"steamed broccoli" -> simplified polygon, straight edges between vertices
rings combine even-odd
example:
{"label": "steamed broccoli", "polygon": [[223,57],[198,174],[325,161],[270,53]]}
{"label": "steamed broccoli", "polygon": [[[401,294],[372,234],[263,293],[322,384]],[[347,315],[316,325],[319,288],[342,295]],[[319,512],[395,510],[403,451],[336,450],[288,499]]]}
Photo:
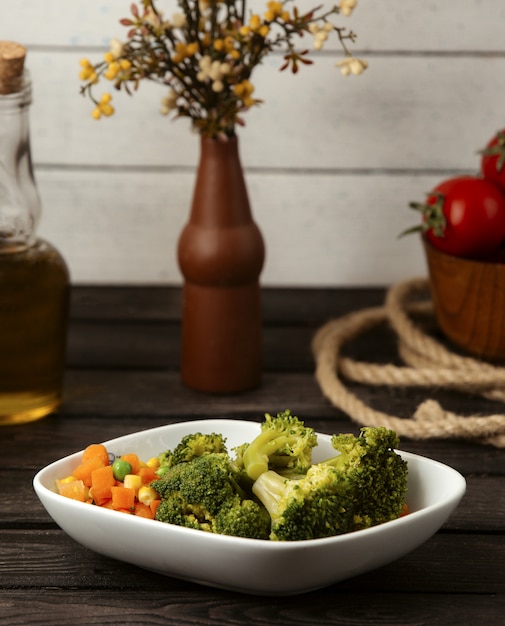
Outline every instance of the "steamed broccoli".
{"label": "steamed broccoli", "polygon": [[156,513],[156,520],[205,531],[251,538],[268,539],[270,528],[270,518],[264,507],[247,494],[239,484],[240,474],[227,454],[209,452],[169,467],[159,479],[151,483],[151,487],[160,494],[161,502]]}
{"label": "steamed broccoli", "polygon": [[300,540],[331,536],[364,528],[397,518],[401,514],[407,489],[407,463],[392,449],[399,443],[395,431],[380,428],[362,428],[359,437],[350,434],[333,436],[332,445],[341,454],[310,467],[306,474],[298,477],[286,478],[273,471],[268,471],[260,475],[253,485],[253,492],[269,511],[272,521],[271,540]]}
{"label": "steamed broccoli", "polygon": [[208,434],[198,432],[185,435],[173,450],[167,450],[159,455],[158,458],[160,465],[157,472],[160,477],[170,468],[177,464],[190,461],[205,454],[214,453],[222,453],[227,454],[226,441],[223,435],[214,433]]}
{"label": "steamed broccoli", "polygon": [[333,447],[339,454],[322,462],[337,469],[347,477],[354,515],[353,527],[355,530],[372,526],[397,518],[402,511],[406,496],[408,471],[407,464],[394,450],[399,444],[399,438],[395,431],[382,427],[362,427],[358,437],[351,434],[333,435],[331,442]]}
{"label": "steamed broccoli", "polygon": [[212,530],[216,533],[246,538],[269,539],[271,524],[271,519],[269,513],[259,501],[247,498],[243,499],[237,495],[221,507],[215,517]]}
{"label": "steamed broccoli", "polygon": [[305,426],[303,422],[287,410],[274,417],[267,413],[261,427],[261,432],[252,442],[238,449],[237,462],[242,462],[246,473],[251,479],[255,480],[263,473],[270,469],[276,470],[280,473],[305,473],[312,464],[312,448],[317,444],[317,437],[313,429]]}
{"label": "steamed broccoli", "polygon": [[312,465],[305,475],[287,478],[270,469],[260,475],[253,485],[253,492],[264,505],[271,517],[271,525],[270,540],[285,541],[306,540],[337,535],[350,531],[352,522],[352,511],[346,508],[346,499],[347,485],[341,473],[330,465]]}

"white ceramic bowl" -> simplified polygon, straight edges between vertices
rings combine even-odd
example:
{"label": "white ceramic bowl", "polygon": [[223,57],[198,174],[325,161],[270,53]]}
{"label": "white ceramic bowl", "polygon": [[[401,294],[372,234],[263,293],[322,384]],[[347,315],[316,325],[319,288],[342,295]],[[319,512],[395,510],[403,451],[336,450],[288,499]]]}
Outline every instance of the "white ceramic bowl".
{"label": "white ceramic bowl", "polygon": [[[70,537],[93,551],[161,574],[202,584],[257,595],[291,595],[314,590],[379,567],[403,556],[423,543],[441,527],[459,503],[466,489],[465,479],[457,472],[444,464],[410,453],[399,452],[408,463],[409,477],[407,500],[411,513],[405,517],[368,529],[334,537],[295,542],[275,542],[218,535],[132,516],[65,498],[55,492],[55,480],[69,475],[79,462],[82,453],[78,452],[55,462],[38,472],[34,479],[35,491],[51,517]],[[226,436],[229,450],[246,441],[251,441],[260,431],[260,423],[223,419],[215,419],[179,423],[136,433],[105,442],[107,449],[117,455],[135,451],[144,460],[175,446],[185,434],[194,432],[221,433]],[[321,460],[335,454],[328,435],[319,435],[314,460]]]}

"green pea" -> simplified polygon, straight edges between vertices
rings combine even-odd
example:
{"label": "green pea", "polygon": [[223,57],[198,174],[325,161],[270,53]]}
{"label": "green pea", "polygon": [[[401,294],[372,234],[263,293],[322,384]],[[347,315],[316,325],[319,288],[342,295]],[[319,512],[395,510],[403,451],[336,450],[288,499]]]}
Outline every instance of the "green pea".
{"label": "green pea", "polygon": [[116,458],[113,463],[112,467],[113,473],[114,478],[119,481],[123,481],[126,475],[132,473],[132,465],[128,462],[120,458]]}

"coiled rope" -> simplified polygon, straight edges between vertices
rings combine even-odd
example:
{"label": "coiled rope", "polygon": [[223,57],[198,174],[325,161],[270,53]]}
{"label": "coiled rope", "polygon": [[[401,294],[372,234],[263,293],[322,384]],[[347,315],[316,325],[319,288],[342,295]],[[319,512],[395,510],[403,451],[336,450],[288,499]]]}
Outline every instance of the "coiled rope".
{"label": "coiled rope", "polygon": [[[429,292],[428,279],[419,278],[399,283],[389,289],[384,305],[351,313],[327,323],[315,334],[312,349],[316,364],[315,376],[325,397],[360,425],[375,426],[382,425],[395,430],[399,435],[414,439],[445,438],[465,439],[505,448],[505,415],[463,416],[447,411],[435,400],[429,399],[421,403],[410,418],[401,418],[377,411],[367,405],[347,388],[342,378],[365,384],[409,387],[443,387],[481,395],[489,399],[505,401],[505,368],[453,353],[421,329],[412,319],[413,315],[434,315],[430,299],[418,299]],[[384,322],[388,322],[398,336],[398,349],[405,366],[358,361],[342,356],[342,348],[361,334]]]}

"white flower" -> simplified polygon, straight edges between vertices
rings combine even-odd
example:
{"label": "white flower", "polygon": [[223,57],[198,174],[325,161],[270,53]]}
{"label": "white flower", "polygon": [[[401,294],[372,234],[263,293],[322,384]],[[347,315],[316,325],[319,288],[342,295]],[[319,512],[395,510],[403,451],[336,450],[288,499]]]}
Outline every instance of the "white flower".
{"label": "white flower", "polygon": [[328,35],[326,31],[322,30],[315,35],[314,40],[313,47],[317,50],[318,50],[322,49],[324,42],[328,39]]}
{"label": "white flower", "polygon": [[172,16],[172,24],[174,28],[182,28],[186,27],[187,23],[187,20],[185,14],[181,13],[174,13]]}
{"label": "white flower", "polygon": [[206,55],[199,60],[200,72],[197,73],[197,79],[201,82],[205,82],[208,78],[212,83],[212,90],[217,93],[221,92],[224,88],[223,78],[230,73],[232,68],[229,63],[222,63],[216,60],[212,61],[210,55]]}
{"label": "white flower", "polygon": [[345,16],[350,16],[357,4],[357,0],[340,0],[339,5],[340,13]]}
{"label": "white flower", "polygon": [[112,39],[110,42],[110,52],[113,56],[116,59],[121,58],[123,54],[124,48],[124,43],[117,39]]}
{"label": "white flower", "polygon": [[341,73],[345,76],[349,76],[350,74],[357,75],[361,74],[368,66],[368,63],[364,60],[349,56],[344,59],[336,64],[337,67],[340,67]]}
{"label": "white flower", "polygon": [[314,35],[314,40],[313,45],[314,49],[318,50],[322,49],[324,43],[328,38],[328,33],[333,29],[333,25],[327,22],[326,22],[321,26],[315,23],[310,23],[309,28],[310,32]]}
{"label": "white flower", "polygon": [[221,62],[217,60],[216,60],[211,63],[211,64],[207,74],[210,79],[214,81],[220,80],[222,77],[221,66]]}
{"label": "white flower", "polygon": [[144,21],[151,26],[156,29],[161,25],[161,21],[162,13],[159,11],[157,15],[151,6],[150,8],[149,6],[144,17]]}

